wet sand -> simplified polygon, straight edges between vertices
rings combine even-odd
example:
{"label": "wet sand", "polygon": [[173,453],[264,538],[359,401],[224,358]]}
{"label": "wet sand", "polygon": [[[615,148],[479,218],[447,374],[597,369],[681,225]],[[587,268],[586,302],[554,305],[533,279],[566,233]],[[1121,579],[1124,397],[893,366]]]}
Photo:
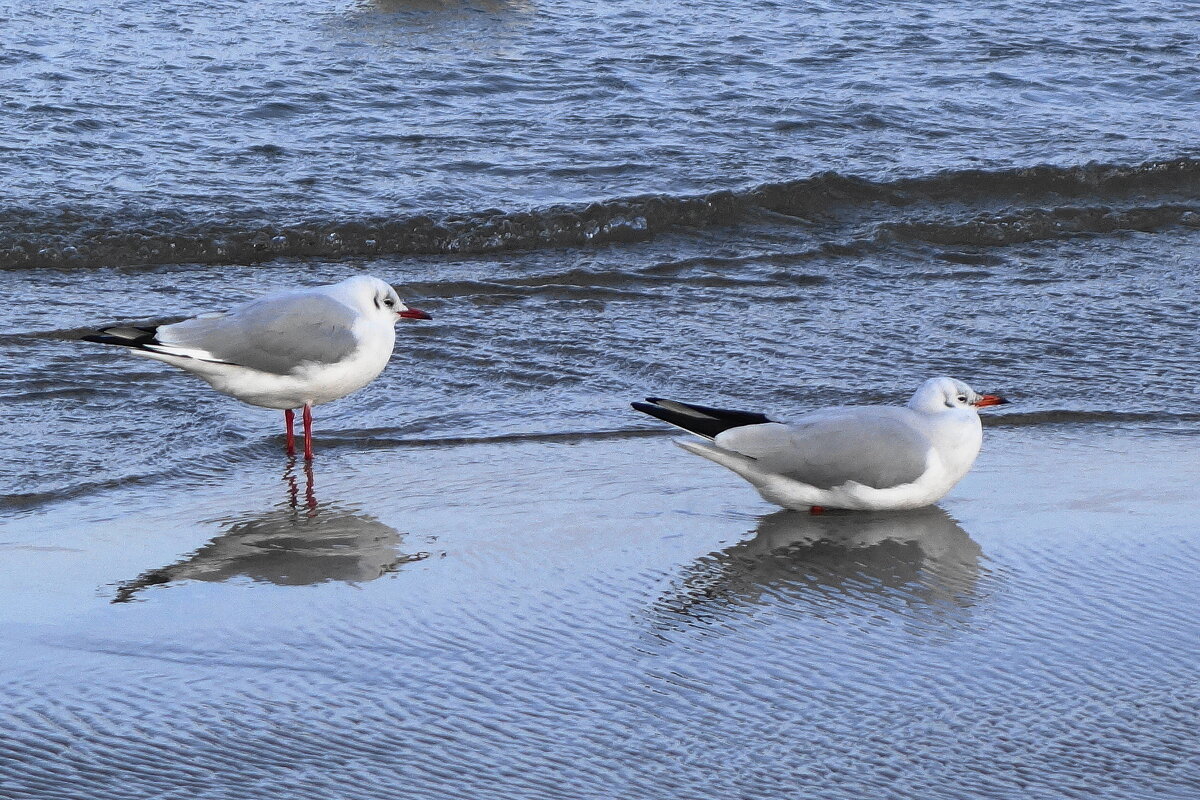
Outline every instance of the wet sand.
{"label": "wet sand", "polygon": [[881,796],[965,797],[1187,797],[1200,779],[1195,753],[1197,586],[1198,440],[1175,430],[1066,425],[988,429],[981,461],[940,507],[906,514],[801,514],[775,511],[732,475],[649,434],[383,447],[331,446],[320,452],[310,485],[303,468],[270,453],[182,485],[168,477],[54,504],[6,525],[0,535],[4,706],[0,721],[0,787],[11,797],[158,796],[516,797]]}

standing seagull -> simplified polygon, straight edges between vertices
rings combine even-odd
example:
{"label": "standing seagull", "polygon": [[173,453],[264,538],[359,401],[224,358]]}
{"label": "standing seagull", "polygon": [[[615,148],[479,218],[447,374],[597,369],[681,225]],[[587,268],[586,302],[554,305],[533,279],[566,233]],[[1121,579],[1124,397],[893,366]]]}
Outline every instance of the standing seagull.
{"label": "standing seagull", "polygon": [[969,471],[982,446],[982,428],[977,409],[1008,402],[995,394],[980,395],[964,383],[946,376],[925,381],[904,407],[870,406],[832,408],[811,413],[790,424],[775,423],[762,414],[712,408],[656,398],[632,407],[709,440],[713,443],[679,442],[682,447],[730,469],[749,481],[767,501],[788,508],[818,512],[826,508],[865,510],[910,509],[929,505],[940,499]]}
{"label": "standing seagull", "polygon": [[395,340],[394,325],[399,318],[430,319],[429,313],[405,305],[391,286],[378,278],[358,275],[335,284],[271,295],[238,306],[226,312],[201,315],[173,324],[150,327],[116,326],[82,338],[87,341],[123,346],[140,355],[160,360],[200,377],[218,391],[255,406],[285,410],[287,454],[295,453],[293,430],[294,409],[303,407],[304,457],[312,460],[312,407],[338,399],[365,386],[380,374],[391,356]]}

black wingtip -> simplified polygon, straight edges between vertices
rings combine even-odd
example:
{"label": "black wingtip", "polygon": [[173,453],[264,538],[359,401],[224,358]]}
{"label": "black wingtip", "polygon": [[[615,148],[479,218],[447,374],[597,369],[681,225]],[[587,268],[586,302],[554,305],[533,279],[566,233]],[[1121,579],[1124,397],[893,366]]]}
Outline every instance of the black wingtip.
{"label": "black wingtip", "polygon": [[757,413],[714,408],[653,397],[647,397],[645,402],[634,402],[630,405],[636,410],[692,433],[712,439],[722,432],[731,428],[770,422],[767,416]]}
{"label": "black wingtip", "polygon": [[80,337],[82,341],[141,349],[147,345],[157,343],[156,335],[157,327],[135,326],[112,326],[102,329],[98,332]]}
{"label": "black wingtip", "polygon": [[101,344],[122,346],[136,348],[142,346],[132,340],[109,335],[95,334],[91,334],[80,337],[82,341],[97,343]]}

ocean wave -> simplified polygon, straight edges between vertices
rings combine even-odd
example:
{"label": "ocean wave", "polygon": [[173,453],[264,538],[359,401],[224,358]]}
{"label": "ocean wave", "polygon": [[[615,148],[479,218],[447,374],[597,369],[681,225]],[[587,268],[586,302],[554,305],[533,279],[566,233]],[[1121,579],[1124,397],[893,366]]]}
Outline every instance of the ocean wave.
{"label": "ocean wave", "polygon": [[130,210],[119,213],[91,213],[85,209],[0,209],[0,269],[51,267],[79,268],[187,263],[255,263],[281,258],[342,258],[390,255],[473,254],[636,241],[681,229],[736,224],[750,216],[780,216],[808,225],[864,223],[871,231],[856,238],[913,239],[938,244],[999,245],[1047,237],[1126,230],[1154,230],[1176,225],[1200,226],[1200,160],[1184,158],[1131,165],[1040,166],[1002,170],[963,170],[882,182],[828,171],[795,181],[765,184],[742,191],[719,191],[697,196],[651,195],[519,211],[502,210],[277,222],[265,214],[241,218],[193,218],[178,211]]}

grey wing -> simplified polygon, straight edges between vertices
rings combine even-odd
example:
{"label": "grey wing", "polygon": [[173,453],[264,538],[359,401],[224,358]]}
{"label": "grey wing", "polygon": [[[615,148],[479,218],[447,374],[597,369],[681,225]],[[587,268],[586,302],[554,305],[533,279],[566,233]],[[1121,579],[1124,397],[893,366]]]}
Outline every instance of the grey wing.
{"label": "grey wing", "polygon": [[156,345],[149,348],[164,353],[238,365],[273,374],[288,374],[304,363],[332,364],[347,358],[359,345],[352,327],[357,317],[355,310],[323,294],[299,292],[253,301],[223,314],[202,316],[157,328]]}
{"label": "grey wing", "polygon": [[714,442],[719,446],[755,458],[760,469],[789,477],[818,488],[830,488],[851,481],[878,489],[883,489],[914,482],[925,472],[931,442],[900,415],[891,414],[882,409],[847,409],[839,413],[814,415],[791,425],[775,423],[734,428],[719,435]]}

